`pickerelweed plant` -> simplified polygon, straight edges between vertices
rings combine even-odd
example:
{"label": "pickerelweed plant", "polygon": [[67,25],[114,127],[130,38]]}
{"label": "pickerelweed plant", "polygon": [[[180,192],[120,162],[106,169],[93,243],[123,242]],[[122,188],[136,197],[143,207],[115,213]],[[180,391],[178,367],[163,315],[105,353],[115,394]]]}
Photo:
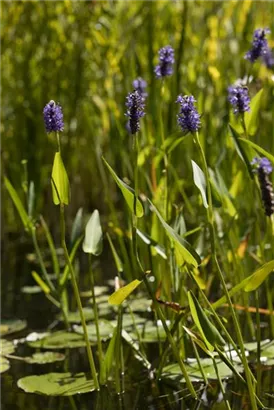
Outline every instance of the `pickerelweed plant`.
{"label": "pickerelweed plant", "polygon": [[[265,87],[253,94],[251,85],[235,84],[228,87],[228,101],[232,107],[229,129],[239,157],[232,167],[242,167],[239,174],[248,188],[260,191],[260,196],[254,194],[254,204],[258,200],[258,217],[255,226],[259,251],[252,249],[248,254],[261,265],[252,275],[246,275],[243,257],[247,251],[248,232],[236,251],[237,236],[233,231],[235,222],[240,214],[234,203],[232,193],[240,190],[235,182],[229,190],[219,169],[208,154],[204,121],[204,114],[201,109],[202,91],[184,94],[176,89],[176,101],[171,89],[175,67],[175,51],[170,45],[159,50],[159,63],[151,73],[156,79],[156,105],[157,118],[151,118],[149,99],[149,82],[138,76],[132,83],[134,89],[127,95],[125,104],[131,151],[125,151],[129,173],[127,180],[120,178],[107,160],[100,161],[100,174],[105,191],[107,187],[104,171],[109,172],[124,198],[129,213],[121,212],[126,228],[126,234],[120,233],[118,213],[111,200],[107,200],[110,213],[107,237],[116,270],[115,291],[108,298],[115,320],[102,320],[99,302],[96,293],[93,260],[101,255],[103,242],[103,231],[98,210],[94,211],[88,220],[84,234],[79,227],[83,211],[78,212],[73,231],[72,247],[68,247],[66,237],[65,210],[70,202],[69,180],[62,157],[62,134],[65,128],[62,107],[52,100],[45,107],[43,113],[46,132],[56,138],[57,150],[54,157],[51,179],[53,202],[60,210],[60,240],[66,264],[62,272],[53,238],[43,217],[39,219],[47,240],[55,275],[54,279],[49,275],[37,238],[37,221],[33,214],[34,185],[30,183],[27,189],[29,206],[27,211],[9,180],[5,179],[6,187],[32,240],[40,266],[41,275],[34,271],[33,277],[48,298],[60,311],[67,335],[78,337],[83,334],[94,389],[98,390],[113,377],[118,395],[125,390],[124,374],[127,368],[126,345],[148,373],[153,383],[170,376],[172,368],[187,386],[188,391],[194,399],[198,399],[201,385],[208,386],[212,377],[217,380],[227,410],[231,408],[227,395],[224,381],[228,370],[247,391],[252,410],[263,407],[261,354],[260,287],[265,288],[272,335],[274,331],[273,298],[269,276],[274,269],[273,250],[269,259],[273,230],[274,197],[271,177],[273,156],[251,140],[258,131],[258,118]],[[88,325],[81,299],[74,260],[81,243],[83,252],[88,254],[88,282],[93,310],[92,323]],[[136,289],[146,291],[142,303],[150,302],[152,320],[150,324],[154,332],[152,341],[157,343],[158,358],[151,362],[145,345],[149,337],[144,317],[136,315],[132,306],[134,302],[133,293]],[[245,58],[252,63],[261,58],[268,68],[271,64],[271,53],[265,37],[267,29],[260,29],[255,32],[252,47]],[[256,378],[250,368],[239,309],[246,310],[248,330],[256,342]],[[173,156],[185,144],[187,154],[181,169],[193,171],[183,177],[188,181],[187,189],[174,164]],[[70,320],[71,296],[68,289],[71,282],[82,326],[72,326]],[[199,373],[198,382],[193,377],[189,352],[195,356],[195,376]],[[252,323],[250,301],[255,300],[256,325]],[[222,285],[217,297],[211,293],[211,283]],[[228,307],[231,323],[216,309]],[[171,106],[171,121],[166,119],[167,103]],[[146,154],[151,164],[150,173],[145,170]],[[96,345],[96,357],[92,354],[91,339]],[[236,303],[235,294],[240,294],[241,305]],[[213,369],[214,376],[207,370],[209,362]],[[225,223],[220,215],[222,210],[227,218]],[[183,206],[178,205],[178,197],[183,198]],[[153,147],[146,146],[145,141],[152,141]],[[191,159],[197,152],[198,162]],[[33,347],[44,346],[34,341]],[[168,125],[176,123],[176,131]],[[91,335],[92,325],[96,329]]]}

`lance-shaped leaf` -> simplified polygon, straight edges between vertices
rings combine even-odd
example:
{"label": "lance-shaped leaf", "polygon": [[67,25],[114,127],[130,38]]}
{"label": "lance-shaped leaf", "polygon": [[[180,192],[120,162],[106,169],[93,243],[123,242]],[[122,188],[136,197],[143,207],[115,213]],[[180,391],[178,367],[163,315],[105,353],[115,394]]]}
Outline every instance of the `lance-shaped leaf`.
{"label": "lance-shaped leaf", "polygon": [[211,351],[213,351],[215,345],[224,345],[225,341],[224,340],[217,329],[209,320],[205,312],[198,301],[194,294],[190,291],[188,291],[188,297],[191,314],[194,321],[201,335],[202,336],[207,347]]}
{"label": "lance-shaped leaf", "polygon": [[264,156],[267,157],[274,165],[274,157],[273,155],[269,153],[261,147],[253,142],[249,140],[243,138],[239,138],[239,142],[240,140],[242,144],[243,143],[246,144],[253,148]]}
{"label": "lance-shaped leaf", "polygon": [[178,235],[173,228],[166,223],[160,213],[151,201],[147,199],[151,207],[156,214],[170,239],[173,240],[176,259],[179,266],[184,265],[182,264],[187,263],[196,267],[200,264],[200,257],[187,241]]}
{"label": "lance-shaped leaf", "polygon": [[83,229],[83,208],[79,208],[76,215],[72,226],[70,242],[71,246],[73,246],[76,240],[81,236]]}
{"label": "lance-shaped leaf", "polygon": [[258,126],[258,117],[263,93],[263,89],[261,89],[252,99],[250,105],[250,110],[249,112],[245,112],[245,115],[244,115],[247,132],[247,134],[252,136],[256,133]]}
{"label": "lance-shaped leaf", "polygon": [[86,226],[85,231],[85,236],[83,244],[83,250],[85,253],[89,253],[97,256],[101,254],[102,250],[102,239],[103,235],[101,226],[100,222],[100,218],[98,210],[96,208],[92,214]]}
{"label": "lance-shaped leaf", "polygon": [[7,189],[12,200],[17,210],[25,228],[25,229],[29,230],[31,227],[31,222],[19,197],[16,191],[8,179],[9,178],[4,177],[4,181],[6,189]]}
{"label": "lance-shaped leaf", "polygon": [[252,169],[252,167],[250,163],[253,158],[254,158],[255,154],[254,150],[250,147],[246,146],[243,145],[239,134],[231,124],[229,124],[229,126],[237,152],[240,157],[245,164],[249,173],[249,176],[253,179],[254,179],[254,175]]}
{"label": "lance-shaped leaf", "polygon": [[260,268],[253,273],[249,279],[248,282],[244,288],[245,292],[250,292],[256,290],[266,279],[269,275],[274,269],[274,260],[271,261],[266,263]]}
{"label": "lance-shaped leaf", "polygon": [[[134,190],[119,178],[115,172],[103,157],[102,158],[103,160],[110,172],[121,191],[127,204],[132,212],[134,213]],[[137,199],[136,208],[136,217],[141,218],[144,214],[143,206],[139,199]]]}
{"label": "lance-shaped leaf", "polygon": [[195,185],[196,185],[200,192],[202,197],[204,207],[208,209],[208,205],[206,191],[206,180],[203,172],[199,166],[192,160],[191,159],[193,173],[193,177]]}
{"label": "lance-shaped leaf", "polygon": [[60,152],[56,152],[53,165],[52,172],[52,189],[53,201],[55,205],[63,204],[68,205],[70,198],[70,189],[69,182],[66,170],[64,165],[62,159]]}
{"label": "lance-shaped leaf", "polygon": [[135,279],[127,285],[121,288],[116,291],[109,297],[108,302],[110,304],[115,305],[119,305],[136,289],[142,282],[141,280]]}

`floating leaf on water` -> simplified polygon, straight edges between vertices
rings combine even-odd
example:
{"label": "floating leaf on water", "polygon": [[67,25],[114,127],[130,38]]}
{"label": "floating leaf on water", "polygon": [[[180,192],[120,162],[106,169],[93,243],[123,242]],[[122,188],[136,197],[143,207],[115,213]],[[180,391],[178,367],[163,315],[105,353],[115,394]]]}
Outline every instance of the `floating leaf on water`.
{"label": "floating leaf on water", "polygon": [[[137,326],[138,332],[140,336],[141,341],[145,343],[156,343],[160,341],[164,341],[166,338],[166,333],[161,323],[157,326],[154,322],[150,321],[146,321],[143,325],[139,325]],[[138,338],[135,330],[134,329],[131,333],[130,331],[130,336],[135,340],[139,339]]]}
{"label": "floating leaf on water", "polygon": [[45,337],[50,335],[50,332],[43,332],[41,333],[33,332],[29,334],[28,334],[25,340],[28,342],[34,342],[42,339],[45,338]]}
{"label": "floating leaf on water", "polygon": [[[201,358],[200,361],[205,374],[207,378],[213,380],[217,380],[217,376],[215,370],[212,359],[208,358]],[[167,378],[171,375],[176,376],[179,380],[183,381],[182,371],[177,363],[173,364],[164,367],[163,372],[163,377]],[[187,371],[192,380],[193,377],[197,379],[203,379],[198,363],[196,359],[192,359],[186,366]],[[233,373],[225,363],[221,361],[216,361],[217,366],[219,374],[222,379],[232,377]],[[243,371],[243,367],[235,363],[235,367],[239,373],[240,372]]]}
{"label": "floating leaf on water", "polygon": [[[102,341],[106,341],[107,340],[112,336],[114,329],[113,325],[108,321],[104,320],[99,320],[99,326],[100,336]],[[87,324],[87,329],[89,340],[92,342],[97,342],[97,339],[96,328],[95,324],[89,324],[88,326]],[[84,334],[82,326],[76,324],[73,328],[75,332],[82,335]]]}
{"label": "floating leaf on water", "polygon": [[[124,313],[123,315],[122,321],[123,329],[133,328],[134,324],[135,321],[135,325],[145,324],[144,323],[148,320],[138,315],[134,314],[134,323],[132,316],[128,313]],[[115,327],[117,324],[117,318],[116,320],[112,320],[111,322]]]}
{"label": "floating leaf on water", "polygon": [[24,357],[24,359],[27,363],[36,364],[41,364],[52,363],[58,361],[62,361],[65,359],[65,355],[61,353],[55,352],[45,352],[41,353],[34,353],[32,356],[28,357]]}
{"label": "floating leaf on water", "polygon": [[[95,286],[94,289],[95,296],[99,296],[103,295],[109,291],[109,288],[106,286]],[[86,291],[80,292],[80,296],[83,297],[92,297],[92,294],[91,290]]]}
{"label": "floating leaf on water", "polygon": [[13,342],[3,339],[1,339],[0,342],[0,355],[5,356],[3,355],[12,354],[15,350],[15,348]]}
{"label": "floating leaf on water", "polygon": [[[274,358],[274,340],[271,340],[271,341],[268,339],[261,341],[260,345],[261,353],[261,357],[265,357],[270,359]],[[249,342],[244,344],[245,347],[248,351],[256,353],[257,349],[257,342]]]}
{"label": "floating leaf on water", "polygon": [[131,299],[128,300],[128,304],[130,308],[133,312],[147,312],[151,311],[152,301],[151,299],[148,299],[144,297],[143,298],[139,298]]}
{"label": "floating leaf on water", "polygon": [[13,333],[18,332],[26,328],[27,324],[27,322],[22,320],[16,319],[12,319],[14,320],[2,320],[0,326],[1,336],[8,335]]}
{"label": "floating leaf on water", "polygon": [[45,337],[39,340],[32,342],[28,342],[29,346],[34,348],[55,349],[76,348],[85,346],[85,342],[83,336],[79,334],[71,332],[63,331],[58,331],[52,333]]}
{"label": "floating leaf on water", "polygon": [[39,375],[40,376],[35,375],[24,377],[18,380],[17,384],[19,388],[23,390],[28,393],[33,393],[46,395],[51,396],[67,396],[86,393],[94,391],[95,389],[93,380],[89,378],[89,376],[84,373],[73,374],[71,373],[47,373],[49,374]]}
{"label": "floating leaf on water", "polygon": [[[77,310],[76,312],[68,312],[67,318],[69,323],[81,323],[81,319],[80,314]],[[86,306],[83,310],[86,322],[94,319],[94,313],[92,308],[88,308]],[[65,320],[64,319],[62,314],[61,313],[56,317],[61,321]]]}
{"label": "floating leaf on water", "polygon": [[5,371],[9,370],[10,366],[9,360],[8,360],[4,357],[0,356],[0,373],[4,373]]}

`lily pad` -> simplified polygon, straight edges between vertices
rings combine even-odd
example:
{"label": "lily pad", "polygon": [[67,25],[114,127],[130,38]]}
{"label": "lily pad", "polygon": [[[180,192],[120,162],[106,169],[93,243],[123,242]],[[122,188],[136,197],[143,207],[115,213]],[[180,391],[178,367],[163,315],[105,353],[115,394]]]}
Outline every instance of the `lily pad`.
{"label": "lily pad", "polygon": [[[107,340],[112,336],[114,329],[113,325],[109,322],[105,320],[99,320],[99,325],[100,337],[102,341],[106,341]],[[89,340],[92,342],[97,342],[97,339],[96,328],[95,324],[89,324],[88,326],[87,324],[87,329]],[[73,328],[76,333],[83,335],[83,330],[82,326],[76,324]]]}
{"label": "lily pad", "polygon": [[49,374],[39,375],[40,376],[35,375],[24,377],[18,380],[17,384],[19,388],[23,389],[26,393],[33,393],[45,395],[50,396],[69,396],[73,395],[86,393],[91,392],[95,390],[94,381],[88,377],[85,373],[71,374],[73,373],[47,373]]}
{"label": "lily pad", "polygon": [[[132,317],[129,313],[124,313],[126,314],[123,314],[122,322],[123,326],[123,329],[128,329],[133,327],[134,325],[134,323]],[[135,325],[145,324],[144,323],[148,320],[138,315],[134,314],[134,317]],[[116,320],[112,320],[111,322],[115,327],[117,324],[117,318]]]}
{"label": "lily pad", "polygon": [[[217,380],[217,376],[215,370],[212,359],[210,358],[201,358],[200,361],[205,374],[207,378],[213,380]],[[186,370],[187,368],[188,375],[197,379],[201,379],[203,378],[199,368],[198,362],[193,358],[186,366]],[[221,379],[232,377],[233,374],[231,369],[223,362],[218,359],[216,362],[219,374]],[[163,370],[163,376],[168,378],[170,374],[174,376],[180,376],[183,382],[183,377],[180,368],[178,364],[172,364],[167,366]],[[242,366],[234,363],[235,368],[239,372],[243,371]]]}
{"label": "lily pad", "polygon": [[8,360],[4,357],[0,356],[0,373],[4,373],[6,371],[10,368],[10,365],[9,360]]}
{"label": "lily pad", "polygon": [[[94,288],[95,296],[99,296],[105,294],[109,291],[109,287],[105,286],[95,286]],[[91,290],[87,290],[89,291],[84,291],[80,293],[81,297],[91,297],[92,295],[92,294]]]}
{"label": "lily pad", "polygon": [[[158,327],[154,322],[150,321],[146,321],[144,325],[139,325],[137,326],[140,337],[142,342],[147,343],[153,343],[161,341],[164,341],[166,338],[166,333],[162,325],[163,324],[158,324]],[[135,331],[134,331],[130,333],[130,335],[135,341],[138,337]]]}
{"label": "lily pad", "polygon": [[144,297],[145,298],[140,298],[130,299],[128,300],[128,304],[133,312],[147,312],[151,311],[152,300],[148,299]]}
{"label": "lily pad", "polygon": [[63,331],[58,331],[50,334],[39,340],[35,341],[28,342],[28,345],[34,348],[55,349],[75,348],[80,347],[85,347],[85,342],[83,337],[79,334],[71,332]]}
{"label": "lily pad", "polygon": [[35,353],[31,356],[29,357],[25,357],[24,359],[27,363],[36,364],[41,364],[52,363],[58,361],[62,361],[65,359],[65,355],[61,353],[55,352],[45,352],[41,353]]}
{"label": "lily pad", "polygon": [[[69,312],[67,317],[69,323],[81,323],[80,313],[77,311],[75,312]],[[94,314],[93,309],[89,308],[83,308],[85,319],[87,321],[93,320],[94,318]],[[60,321],[63,321],[64,319],[62,314],[60,314],[57,316]]]}
{"label": "lily pad", "polygon": [[27,322],[22,320],[16,319],[12,320],[3,320],[1,321],[0,330],[1,336],[8,335],[13,333],[18,332],[26,328],[27,324]]}
{"label": "lily pad", "polygon": [[13,342],[3,339],[1,339],[0,342],[0,355],[3,356],[4,356],[8,354],[12,354],[15,350],[15,348]]}

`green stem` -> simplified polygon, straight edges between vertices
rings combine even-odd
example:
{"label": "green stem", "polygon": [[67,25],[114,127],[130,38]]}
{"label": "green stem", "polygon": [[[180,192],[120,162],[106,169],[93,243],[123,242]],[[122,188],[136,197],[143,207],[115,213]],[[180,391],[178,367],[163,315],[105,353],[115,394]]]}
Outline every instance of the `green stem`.
{"label": "green stem", "polygon": [[100,390],[95,367],[92,351],[90,345],[84,314],[81,301],[78,287],[73,267],[71,263],[66,244],[65,237],[65,229],[64,208],[64,204],[60,203],[60,214],[61,242],[64,252],[66,263],[68,264],[71,276],[71,280],[78,309],[80,314],[81,322],[83,329],[87,352],[91,373],[94,380],[95,388],[96,390]]}
{"label": "green stem", "polygon": [[237,337],[241,352],[242,362],[244,367],[248,388],[250,398],[251,402],[251,406],[252,410],[257,410],[257,406],[256,397],[252,381],[251,372],[249,368],[245,352],[244,344],[240,327],[237,317],[235,313],[231,299],[226,285],[225,280],[218,261],[216,252],[215,239],[215,233],[213,212],[213,208],[211,190],[209,173],[206,160],[205,155],[200,142],[198,132],[196,132],[195,136],[194,134],[195,141],[199,149],[203,165],[206,181],[208,201],[207,216],[210,232],[211,246],[212,258],[214,262],[217,269],[217,273],[225,294],[229,307],[234,325]]}
{"label": "green stem", "polygon": [[204,381],[206,386],[207,384],[208,386],[208,380],[204,371],[203,367],[201,363],[199,354],[197,349],[195,343],[191,337],[190,339],[192,343],[193,348],[196,359],[201,373]]}
{"label": "green stem", "polygon": [[58,280],[59,279],[60,273],[60,268],[59,264],[55,247],[53,241],[53,239],[50,232],[47,224],[42,215],[40,215],[40,221],[44,230],[48,244],[50,249],[52,260],[52,261],[54,272],[57,276]]}
{"label": "green stem", "polygon": [[259,397],[261,393],[261,378],[262,374],[261,361],[261,330],[260,323],[259,302],[259,293],[257,289],[255,292],[256,312],[256,330],[257,350],[257,381],[256,392]]}
{"label": "green stem", "polygon": [[41,252],[39,247],[36,235],[36,231],[35,227],[32,227],[31,230],[31,234],[33,243],[35,250],[44,278],[46,281],[51,290],[55,295],[56,291],[56,290],[49,276],[45,267]]}
{"label": "green stem", "polygon": [[103,362],[103,353],[99,327],[99,318],[97,305],[95,296],[94,285],[94,277],[92,269],[91,260],[91,254],[89,254],[89,267],[90,279],[92,296],[93,302],[93,306],[95,323],[97,339],[98,351],[100,366],[102,366]]}
{"label": "green stem", "polygon": [[186,382],[188,388],[193,398],[197,398],[197,395],[192,383],[188,375],[187,370],[182,360],[181,359],[178,347],[174,340],[168,327],[164,316],[152,290],[146,275],[144,275],[143,280],[149,294],[151,298],[152,299],[157,312],[158,316],[160,319],[167,336],[167,338],[170,344],[174,355],[179,365]]}
{"label": "green stem", "polygon": [[223,394],[224,400],[225,405],[227,410],[231,410],[231,409],[230,405],[228,401],[225,397],[225,390],[218,370],[218,366],[217,365],[214,357],[212,357],[214,367],[215,371],[216,374],[218,379],[222,394]]}

